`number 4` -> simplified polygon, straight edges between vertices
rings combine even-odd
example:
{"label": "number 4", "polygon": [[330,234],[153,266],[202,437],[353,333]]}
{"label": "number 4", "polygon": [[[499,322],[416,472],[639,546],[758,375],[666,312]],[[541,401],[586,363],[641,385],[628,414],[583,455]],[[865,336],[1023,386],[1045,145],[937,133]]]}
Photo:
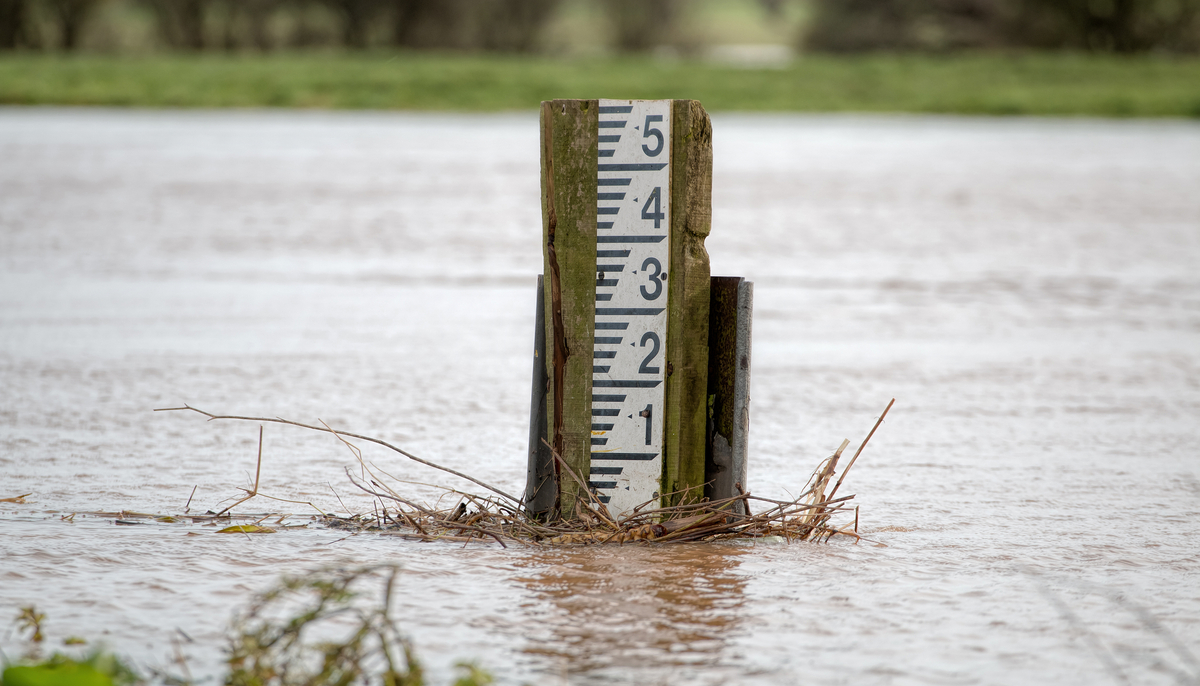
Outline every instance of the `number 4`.
{"label": "number 4", "polygon": [[[649,196],[641,211],[641,218],[644,220],[653,220],[655,229],[661,228],[661,221],[665,219],[665,215],[661,210],[661,187],[655,187]],[[651,205],[653,205],[653,211],[651,211]]]}

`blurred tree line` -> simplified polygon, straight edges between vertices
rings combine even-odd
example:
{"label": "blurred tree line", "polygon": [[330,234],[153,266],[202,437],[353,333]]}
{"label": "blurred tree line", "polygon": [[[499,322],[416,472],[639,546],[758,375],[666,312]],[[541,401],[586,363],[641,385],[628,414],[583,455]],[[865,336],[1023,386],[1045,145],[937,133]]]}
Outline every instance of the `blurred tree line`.
{"label": "blurred tree line", "polygon": [[[679,25],[698,7],[715,0],[0,0],[0,49],[75,50],[100,14],[150,26],[152,47],[176,50],[268,50],[332,46],[354,49],[385,47],[420,50],[481,51],[524,53],[546,51],[545,30],[566,4],[589,5],[612,51],[642,51],[678,43]],[[780,22],[786,7],[800,6],[804,19],[793,42],[802,49],[827,52],[898,51],[937,51],[982,48],[1076,49],[1105,52],[1190,51],[1200,50],[1200,0],[739,0],[760,14],[762,22]]]}
{"label": "blurred tree line", "polygon": [[[76,50],[83,29],[105,6],[121,5],[125,16],[136,14],[152,18],[156,46],[177,50],[244,49],[267,50],[321,46],[340,46],[353,49],[387,46],[399,48],[461,51],[532,52],[541,49],[541,36],[563,0],[0,0],[0,49],[18,48]],[[622,50],[649,49],[667,35],[684,0],[591,0],[607,21],[615,48]]]}
{"label": "blurred tree line", "polygon": [[1132,53],[1150,51],[1195,52],[1200,46],[1200,0],[816,0],[813,19],[808,29],[807,45],[814,50],[837,52],[873,50],[941,50],[1015,47],[1041,49],[1072,49],[1102,52]]}
{"label": "blurred tree line", "polygon": [[0,0],[0,49],[13,47],[77,49],[82,28],[106,5],[123,5],[124,14],[151,18],[157,45],[175,50],[301,48],[322,45],[339,45],[352,48],[386,45],[408,48],[474,49],[524,52],[534,48],[540,29],[555,8],[559,0]]}

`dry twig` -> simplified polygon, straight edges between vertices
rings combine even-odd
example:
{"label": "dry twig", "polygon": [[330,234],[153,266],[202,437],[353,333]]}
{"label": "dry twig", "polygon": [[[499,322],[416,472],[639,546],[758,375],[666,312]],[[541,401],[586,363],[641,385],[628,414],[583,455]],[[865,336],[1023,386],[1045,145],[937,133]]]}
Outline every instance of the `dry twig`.
{"label": "dry twig", "polygon": [[[415,456],[380,439],[334,429],[322,421],[320,427],[282,419],[213,414],[188,406],[163,410],[189,410],[213,419],[230,419],[280,423],[332,434],[347,447],[360,465],[360,474],[345,470],[350,483],[377,501],[373,514],[343,518],[323,516],[327,526],[361,531],[378,531],[421,541],[441,540],[465,543],[490,539],[506,547],[508,543],[536,544],[565,544],[709,541],[731,539],[751,539],[776,536],[789,540],[826,541],[839,534],[858,540],[858,507],[848,508],[853,495],[836,497],[841,484],[894,402],[894,398],[839,476],[837,463],[850,441],[846,441],[814,471],[809,488],[791,501],[757,497],[737,484],[738,495],[715,501],[687,501],[687,491],[681,492],[685,504],[659,508],[660,498],[641,504],[622,517],[614,517],[586,483],[551,446],[551,453],[564,474],[575,482],[583,495],[572,517],[543,522],[524,512],[521,501],[501,490],[465,474]],[[404,496],[387,483],[405,483],[364,460],[360,449],[345,439],[352,438],[379,444],[415,461],[468,480],[492,492],[495,496],[472,494],[445,487],[446,494],[458,496],[451,507],[422,505]],[[258,494],[260,468],[248,496],[222,511],[221,515]],[[851,519],[839,525],[831,524],[832,517],[853,514]],[[756,514],[751,511],[751,500],[764,505]],[[258,463],[261,469],[261,427]],[[744,507],[744,514],[734,507],[740,502]]]}

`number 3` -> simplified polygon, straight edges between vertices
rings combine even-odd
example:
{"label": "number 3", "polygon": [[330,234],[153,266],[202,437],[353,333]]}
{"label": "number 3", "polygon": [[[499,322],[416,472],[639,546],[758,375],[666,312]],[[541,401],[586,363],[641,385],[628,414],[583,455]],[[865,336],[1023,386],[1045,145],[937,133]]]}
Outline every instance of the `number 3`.
{"label": "number 3", "polygon": [[654,268],[653,273],[647,275],[654,287],[654,291],[647,291],[645,284],[640,287],[640,292],[644,299],[649,300],[655,300],[661,295],[662,291],[663,283],[660,277],[662,273],[662,268],[661,264],[656,258],[650,257],[645,260],[642,265],[642,270],[645,271],[650,267]]}
{"label": "number 3", "polygon": [[645,121],[643,128],[643,138],[648,138],[653,137],[657,139],[657,145],[652,151],[647,145],[643,144],[642,149],[647,156],[654,157],[659,155],[662,151],[665,144],[665,140],[661,131],[651,127],[651,123],[664,121],[662,115],[647,115]]}

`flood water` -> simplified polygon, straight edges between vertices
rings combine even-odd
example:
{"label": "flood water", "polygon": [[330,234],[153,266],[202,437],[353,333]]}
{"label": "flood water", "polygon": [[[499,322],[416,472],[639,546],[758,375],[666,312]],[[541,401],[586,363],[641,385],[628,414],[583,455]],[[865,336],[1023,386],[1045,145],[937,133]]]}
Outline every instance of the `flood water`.
{"label": "flood water", "polygon": [[[842,487],[861,508],[862,543],[544,548],[418,542],[310,528],[257,537],[220,535],[198,523],[121,526],[95,512],[183,513],[225,507],[253,477],[259,426],[151,410],[186,403],[211,411],[280,416],[377,436],[516,493],[523,489],[535,280],[541,264],[536,114],[450,115],[0,109],[0,498],[29,493],[28,504],[0,504],[0,648],[21,651],[7,620],[29,602],[45,612],[50,643],[72,635],[101,641],[145,667],[171,668],[171,637],[182,629],[192,674],[212,684],[221,672],[224,629],[235,611],[282,574],[329,564],[395,562],[404,568],[395,612],[439,685],[459,660],[477,660],[506,684],[1187,684],[1200,680],[1200,123],[910,117],[714,116],[713,274],[744,275],[756,283],[749,488],[764,497],[799,492],[813,467],[846,437],[856,447],[891,397],[897,403]],[[371,510],[344,476],[354,457],[327,435],[267,425],[261,492],[342,513]],[[386,451],[365,447],[366,456],[400,479],[469,487]],[[238,509],[308,516],[309,506],[257,499]]]}

